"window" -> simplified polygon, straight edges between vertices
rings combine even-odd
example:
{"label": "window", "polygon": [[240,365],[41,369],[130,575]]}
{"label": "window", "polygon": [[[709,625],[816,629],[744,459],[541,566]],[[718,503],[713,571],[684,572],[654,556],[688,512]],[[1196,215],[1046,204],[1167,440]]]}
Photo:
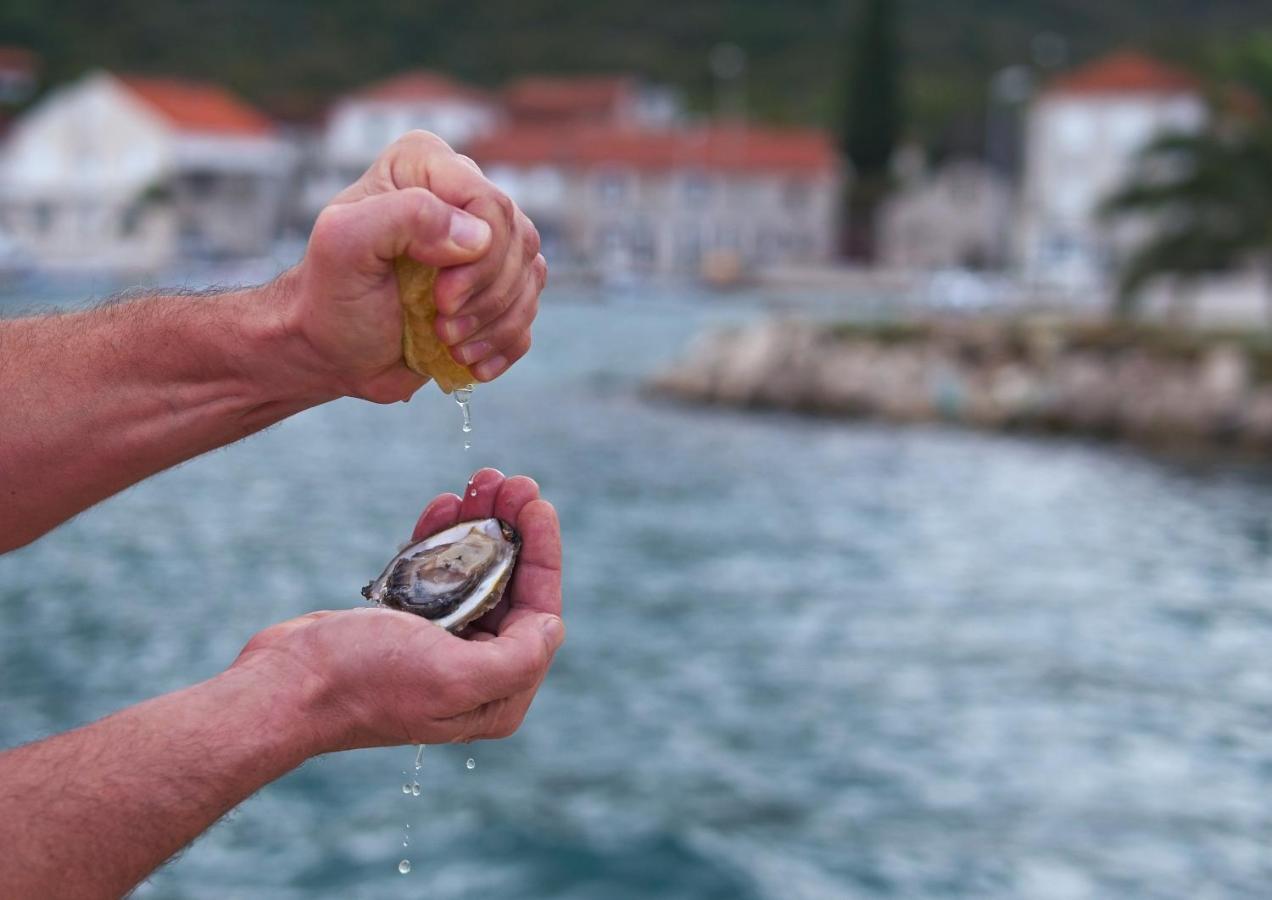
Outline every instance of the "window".
{"label": "window", "polygon": [[629,189],[629,179],[626,173],[615,170],[609,170],[600,173],[597,183],[597,190],[603,204],[610,206],[620,205],[625,199]]}
{"label": "window", "polygon": [[710,198],[712,185],[708,177],[703,172],[689,172],[682,178],[682,192],[684,199],[688,205],[697,206],[706,202]]}
{"label": "window", "polygon": [[40,202],[35,205],[33,209],[33,216],[35,228],[39,234],[47,234],[52,230],[54,219],[54,210],[52,204],[48,202]]}
{"label": "window", "polygon": [[809,182],[802,178],[792,178],[785,185],[783,191],[783,202],[787,209],[793,211],[802,211],[808,204],[811,194],[811,188]]}
{"label": "window", "polygon": [[1057,144],[1066,152],[1080,154],[1089,150],[1094,139],[1095,131],[1094,115],[1092,111],[1074,106],[1068,106],[1055,110],[1052,130]]}

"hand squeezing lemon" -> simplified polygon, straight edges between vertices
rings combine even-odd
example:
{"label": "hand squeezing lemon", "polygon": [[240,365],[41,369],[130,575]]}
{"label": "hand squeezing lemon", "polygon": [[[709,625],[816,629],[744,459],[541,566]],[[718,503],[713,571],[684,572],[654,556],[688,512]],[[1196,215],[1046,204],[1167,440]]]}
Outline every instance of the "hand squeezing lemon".
{"label": "hand squeezing lemon", "polygon": [[434,295],[434,286],[439,270],[402,255],[394,262],[403,317],[403,357],[408,368],[420,375],[431,378],[445,394],[450,394],[456,389],[470,387],[476,380],[469,370],[455,361],[447,348],[436,335],[433,324],[437,314]]}

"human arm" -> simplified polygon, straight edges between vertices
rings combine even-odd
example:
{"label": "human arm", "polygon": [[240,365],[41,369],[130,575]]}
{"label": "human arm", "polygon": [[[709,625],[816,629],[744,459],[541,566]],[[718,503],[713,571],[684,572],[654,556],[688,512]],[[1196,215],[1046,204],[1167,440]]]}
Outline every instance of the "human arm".
{"label": "human arm", "polygon": [[532,481],[483,470],[475,479],[490,495],[463,500],[449,494],[432,503],[418,526],[431,532],[442,519],[496,514],[514,523],[523,539],[522,557],[497,626],[466,641],[408,613],[369,608],[314,613],[268,628],[253,639],[227,671],[198,685],[142,703],[88,726],[0,754],[0,897],[104,898],[121,896],[251,793],[317,754],[366,746],[463,741],[507,736],[519,726],[564,634],[560,618],[560,538],[555,514]]}
{"label": "human arm", "polygon": [[434,137],[415,132],[390,147],[369,171],[319,215],[302,263],[266,286],[217,294],[151,296],[80,312],[0,321],[0,554],[29,542],[73,515],[145,477],[259,430],[303,409],[346,395],[387,402],[406,399],[424,383],[401,362],[401,312],[392,263],[401,253],[443,269],[438,283],[439,333],[481,381],[496,377],[529,348],[529,331],[546,274],[533,225],[472,164]]}

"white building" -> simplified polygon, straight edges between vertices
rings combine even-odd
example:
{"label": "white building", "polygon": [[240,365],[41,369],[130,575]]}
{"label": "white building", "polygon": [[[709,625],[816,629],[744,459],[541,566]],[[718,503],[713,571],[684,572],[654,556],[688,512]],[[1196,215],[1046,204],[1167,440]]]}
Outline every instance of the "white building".
{"label": "white building", "polygon": [[843,176],[831,137],[821,132],[733,126],[654,130],[580,125],[511,128],[471,145],[470,152],[491,179],[509,193],[538,226],[550,259],[598,269],[601,273],[698,274],[711,269],[753,270],[775,265],[820,264],[832,258]]}
{"label": "white building", "polygon": [[879,215],[879,260],[885,267],[908,270],[973,269],[1001,268],[1008,262],[1008,232],[1012,206],[1012,192],[1005,178],[978,160],[951,160],[931,171],[920,165],[884,203]]}
{"label": "white building", "polygon": [[335,194],[359,177],[388,146],[408,131],[419,129],[436,134],[457,150],[463,150],[471,141],[495,131],[502,118],[502,110],[494,97],[484,90],[462,83],[440,73],[416,69],[381,81],[339,98],[329,110],[321,139],[317,162],[308,177],[300,207],[311,220]]}
{"label": "white building", "polygon": [[460,83],[442,74],[420,70],[404,73],[340,98],[331,109],[325,131],[325,152],[328,163],[343,172],[347,181],[360,175],[389,144],[410,130],[420,129],[434,133],[457,149],[496,129],[501,116],[498,104],[486,91]]}
{"label": "white building", "polygon": [[502,101],[509,120],[519,126],[586,125],[652,129],[669,127],[684,119],[683,101],[678,92],[666,86],[647,83],[632,75],[545,76],[533,75],[519,78],[509,83],[502,92]]}
{"label": "white building", "polygon": [[1099,219],[1099,206],[1134,174],[1140,151],[1163,132],[1196,131],[1206,124],[1207,110],[1198,82],[1191,75],[1136,53],[1119,53],[1056,78],[1032,104],[1027,122],[1024,181],[1019,234],[1019,253],[1025,275],[1036,280],[1077,288],[1102,286],[1114,270],[1118,259],[1144,237],[1145,223],[1121,223],[1115,228]]}
{"label": "white building", "polygon": [[262,254],[276,234],[291,155],[265,116],[217,86],[175,80],[121,77],[99,71],[53,91],[16,121],[0,154],[0,227],[38,264],[53,266],[148,268],[164,265],[181,255],[234,256]]}

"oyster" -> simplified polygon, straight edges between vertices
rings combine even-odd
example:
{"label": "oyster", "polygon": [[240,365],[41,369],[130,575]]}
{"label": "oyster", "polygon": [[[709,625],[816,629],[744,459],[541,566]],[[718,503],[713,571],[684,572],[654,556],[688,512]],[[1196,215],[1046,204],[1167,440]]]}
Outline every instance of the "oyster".
{"label": "oyster", "polygon": [[379,577],[361,590],[366,599],[384,606],[417,614],[455,633],[499,603],[511,575],[520,546],[520,537],[512,526],[496,517],[463,522],[408,546],[393,558]]}

